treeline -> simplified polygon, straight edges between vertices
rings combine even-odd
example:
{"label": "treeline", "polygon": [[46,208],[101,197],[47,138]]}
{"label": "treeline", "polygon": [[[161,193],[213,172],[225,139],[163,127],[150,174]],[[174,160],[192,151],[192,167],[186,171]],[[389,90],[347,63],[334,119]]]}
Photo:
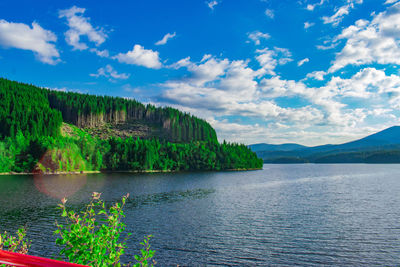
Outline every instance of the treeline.
{"label": "treeline", "polygon": [[169,171],[200,170],[256,169],[262,167],[262,161],[244,145],[224,143],[220,144],[212,141],[195,141],[188,143],[173,143],[163,140],[154,139],[146,140],[131,137],[124,139],[113,137],[107,140],[103,140],[92,137],[85,132],[76,128],[74,135],[53,137],[49,136],[33,139],[27,138],[20,132],[13,138],[9,137],[0,142],[0,172],[49,172],[94,171],[108,170],[113,171],[134,171],[157,170]]}
{"label": "treeline", "polygon": [[118,123],[132,121],[141,121],[149,123],[155,123],[165,131],[168,140],[174,142],[209,141],[209,140],[216,141],[217,137],[214,129],[206,121],[169,107],[163,108],[156,107],[150,104],[145,105],[134,100],[116,97],[102,96],[98,96],[68,92],[50,91],[46,91],[47,93],[49,102],[51,107],[61,111],[65,122],[70,123],[82,128],[87,127],[96,127],[106,123]]}
{"label": "treeline", "polygon": [[0,78],[0,135],[4,137],[14,137],[20,129],[26,137],[30,133],[33,137],[46,136],[55,136],[62,121],[70,123],[82,128],[99,126],[104,123],[117,123],[131,121],[139,121],[156,124],[163,129],[167,140],[173,142],[208,141],[217,141],[216,131],[206,121],[169,107],[159,108],[152,105],[144,105],[137,101],[118,97],[98,96],[68,92],[64,92],[45,89],[34,86]]}
{"label": "treeline", "polygon": [[372,151],[350,152],[344,152],[332,153],[327,155],[323,155],[316,157],[315,155],[307,157],[282,157],[272,158],[264,160],[264,163],[277,163],[281,164],[288,163],[380,163],[384,164],[391,163],[400,163],[400,150],[382,150],[378,151],[374,150]]}
{"label": "treeline", "polygon": [[347,152],[328,155],[315,159],[314,163],[400,163],[400,150],[382,150],[380,151],[374,151],[352,152]]}
{"label": "treeline", "polygon": [[58,136],[59,128],[62,122],[62,116],[60,111],[51,108],[47,96],[47,91],[41,89],[34,86],[11,81],[0,78],[0,137],[15,137],[20,130],[24,136],[35,138],[43,136]]}

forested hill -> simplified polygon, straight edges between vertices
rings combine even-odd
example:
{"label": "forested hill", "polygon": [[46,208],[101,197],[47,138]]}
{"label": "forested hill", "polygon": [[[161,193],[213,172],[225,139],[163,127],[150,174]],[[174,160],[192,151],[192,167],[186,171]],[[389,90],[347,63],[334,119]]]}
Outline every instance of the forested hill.
{"label": "forested hill", "polygon": [[[206,121],[169,107],[161,108],[150,105],[144,105],[136,101],[117,97],[98,96],[68,92],[64,92],[45,89],[30,85],[16,82],[5,79],[0,79],[0,121],[4,123],[0,127],[0,134],[4,136],[14,136],[20,129],[24,134],[31,133],[35,136],[51,134],[58,129],[62,121],[70,123],[82,128],[92,129],[93,133],[100,132],[105,133],[109,128],[116,129],[109,135],[138,136],[142,138],[149,138],[156,137],[173,142],[181,142],[217,140],[216,132]],[[94,131],[98,127],[103,131]]]}
{"label": "forested hill", "polygon": [[136,101],[120,98],[54,91],[0,78],[0,173],[13,172],[46,173],[88,171],[155,171],[206,170],[254,169],[262,168],[262,160],[244,144],[219,143],[214,129],[205,121],[172,108],[158,108],[151,105],[144,105]]}

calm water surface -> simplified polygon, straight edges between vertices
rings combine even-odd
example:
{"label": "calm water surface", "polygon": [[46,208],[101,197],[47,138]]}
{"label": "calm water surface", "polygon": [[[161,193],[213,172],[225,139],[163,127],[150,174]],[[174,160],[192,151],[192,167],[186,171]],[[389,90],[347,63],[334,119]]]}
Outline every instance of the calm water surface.
{"label": "calm water surface", "polygon": [[395,266],[400,264],[400,165],[323,165],[305,164],[301,165],[264,165],[264,170],[245,172],[222,172],[159,174],[104,174],[57,176],[0,176],[0,230],[15,230],[18,226],[26,224],[32,244],[30,254],[49,257],[56,255],[57,249],[54,245],[54,221],[58,217],[55,208],[60,198],[67,196],[69,205],[79,209],[89,200],[92,191],[102,192],[105,200],[110,203],[120,200],[121,196],[129,192],[132,197],[127,204],[125,220],[128,230],[135,235],[129,242],[130,249],[125,261],[139,250],[138,242],[144,235],[153,234],[152,246],[156,251],[156,259],[159,266],[182,266],[227,265],[232,266],[309,265],[380,265]]}

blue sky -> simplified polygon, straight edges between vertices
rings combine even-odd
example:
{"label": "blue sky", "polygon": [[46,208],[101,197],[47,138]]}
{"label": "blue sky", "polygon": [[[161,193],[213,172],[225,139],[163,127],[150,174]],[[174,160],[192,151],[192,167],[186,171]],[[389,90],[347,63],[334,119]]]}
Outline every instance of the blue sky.
{"label": "blue sky", "polygon": [[294,142],[309,145],[345,142],[399,124],[400,90],[400,4],[395,0],[303,0],[295,1],[283,0],[137,1],[40,1],[2,0],[0,4],[0,76],[53,89],[131,98],[161,106],[172,106],[208,120],[217,131],[219,138],[248,144],[260,142],[275,143]]}

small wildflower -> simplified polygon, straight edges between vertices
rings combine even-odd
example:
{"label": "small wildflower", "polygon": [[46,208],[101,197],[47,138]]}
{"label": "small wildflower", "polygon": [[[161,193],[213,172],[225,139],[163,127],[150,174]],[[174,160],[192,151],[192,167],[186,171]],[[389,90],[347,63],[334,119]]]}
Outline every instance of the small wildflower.
{"label": "small wildflower", "polygon": [[67,201],[68,200],[64,197],[65,198],[61,199],[62,204],[64,205]]}
{"label": "small wildflower", "polygon": [[92,197],[95,201],[96,200],[100,199],[101,193],[95,192],[93,192]]}

